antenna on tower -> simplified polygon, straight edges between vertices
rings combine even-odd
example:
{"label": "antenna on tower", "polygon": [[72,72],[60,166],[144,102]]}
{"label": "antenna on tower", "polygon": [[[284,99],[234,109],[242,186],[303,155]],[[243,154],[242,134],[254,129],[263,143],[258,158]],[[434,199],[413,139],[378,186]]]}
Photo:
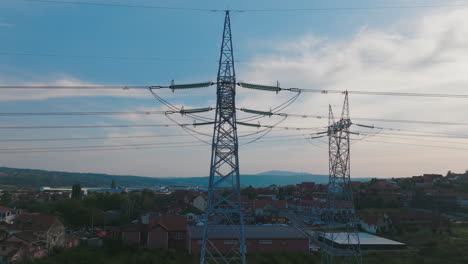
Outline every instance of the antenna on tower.
{"label": "antenna on tower", "polygon": [[[241,205],[238,147],[235,99],[236,78],[235,73],[229,10],[226,10],[217,81],[217,103],[213,137],[212,142],[212,152],[208,192],[208,199],[206,211],[200,260],[200,264],[213,263],[246,263],[246,248],[243,217]],[[228,248],[224,244],[217,244],[225,240],[215,240],[220,232],[230,236]]]}
{"label": "antenna on tower", "polygon": [[335,122],[331,106],[329,106],[329,124],[328,128],[329,144],[329,181],[328,188],[326,217],[327,227],[327,232],[322,235],[323,248],[322,253],[322,264],[342,263],[353,264],[361,264],[362,261],[359,236],[353,200],[353,196],[350,175],[350,127],[352,123],[350,119],[348,93],[346,92],[340,120]]}

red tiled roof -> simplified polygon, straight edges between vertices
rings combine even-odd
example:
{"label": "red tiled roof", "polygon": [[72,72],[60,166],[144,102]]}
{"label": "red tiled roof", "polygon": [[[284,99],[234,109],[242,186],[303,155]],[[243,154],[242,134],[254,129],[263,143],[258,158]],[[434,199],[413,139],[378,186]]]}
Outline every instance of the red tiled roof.
{"label": "red tiled roof", "polygon": [[348,208],[353,208],[353,206],[352,202],[348,201],[337,201],[335,204],[335,208],[342,209],[346,208],[350,209]]}
{"label": "red tiled roof", "polygon": [[52,225],[58,221],[62,221],[56,216],[47,215],[41,214],[37,214],[29,213],[27,214],[23,214],[19,215],[15,225],[21,230],[34,231],[47,231]]}
{"label": "red tiled roof", "polygon": [[160,225],[168,231],[170,232],[177,231],[187,231],[187,218],[184,216],[180,216],[167,215],[163,216],[156,216],[152,218],[152,222],[155,224],[159,224]]}
{"label": "red tiled roof", "polygon": [[310,200],[306,200],[304,199],[300,201],[300,205],[303,206],[309,206],[309,207],[313,206],[317,206],[322,208],[325,207],[325,203],[320,201]]}
{"label": "red tiled roof", "polygon": [[269,205],[275,207],[279,209],[285,209],[287,208],[287,204],[286,201],[282,200],[255,200],[254,203],[254,208],[256,209],[263,208]]}
{"label": "red tiled roof", "polygon": [[371,225],[377,225],[378,219],[378,215],[370,213],[369,213],[364,216],[363,221],[364,222]]}

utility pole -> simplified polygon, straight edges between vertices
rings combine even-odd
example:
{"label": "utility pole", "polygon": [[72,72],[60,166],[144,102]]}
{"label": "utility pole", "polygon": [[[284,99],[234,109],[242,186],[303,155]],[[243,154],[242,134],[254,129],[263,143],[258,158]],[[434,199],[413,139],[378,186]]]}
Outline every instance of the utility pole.
{"label": "utility pole", "polygon": [[[225,16],[223,35],[217,80],[217,103],[213,137],[212,142],[212,151],[209,182],[207,207],[205,213],[205,221],[200,260],[200,264],[213,263],[246,263],[246,250],[243,215],[241,205],[237,131],[235,99],[236,91],[236,81],[229,11],[227,9]],[[231,233],[232,237],[229,241],[229,250],[225,249],[226,245],[217,246],[211,238],[218,235],[216,229],[220,224]]]}
{"label": "utility pole", "polygon": [[[359,235],[357,225],[357,221],[355,213],[350,175],[350,134],[354,134],[348,130],[352,124],[349,115],[349,108],[348,93],[345,91],[345,98],[340,120],[335,122],[331,106],[329,106],[329,124],[328,128],[329,146],[329,179],[326,218],[327,226],[327,231],[323,236],[322,264],[342,263],[353,264],[358,264],[362,263]],[[337,243],[343,245],[338,248]]]}

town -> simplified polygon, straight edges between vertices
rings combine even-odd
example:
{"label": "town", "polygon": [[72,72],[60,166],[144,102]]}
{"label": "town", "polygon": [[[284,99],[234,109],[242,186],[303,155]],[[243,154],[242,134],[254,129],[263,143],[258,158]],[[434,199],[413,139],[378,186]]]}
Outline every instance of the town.
{"label": "town", "polygon": [[[3,190],[1,194],[0,221],[2,222],[1,263],[17,263],[28,260],[50,258],[58,254],[65,254],[74,248],[103,248],[112,243],[143,248],[183,252],[194,259],[200,254],[204,215],[207,204],[207,189],[199,186],[179,185],[136,187],[123,187],[113,180],[107,188],[73,186],[60,188],[44,187],[37,189],[17,189]],[[378,256],[387,252],[409,252],[422,245],[404,237],[410,235],[423,234],[427,237],[461,239],[467,243],[468,237],[460,237],[459,229],[467,227],[468,211],[468,173],[455,173],[449,172],[445,175],[427,174],[407,178],[377,179],[361,182],[352,182],[359,226],[361,248],[364,253],[364,258]],[[319,255],[323,241],[327,198],[327,185],[310,182],[304,182],[294,185],[279,186],[274,184],[262,188],[244,187],[241,192],[246,232],[247,250],[248,254],[276,254],[280,253],[301,254],[314,259]],[[216,242],[228,252],[230,243],[234,239],[226,226],[216,227]],[[353,208],[347,204],[337,204],[335,209],[339,215],[345,215]]]}

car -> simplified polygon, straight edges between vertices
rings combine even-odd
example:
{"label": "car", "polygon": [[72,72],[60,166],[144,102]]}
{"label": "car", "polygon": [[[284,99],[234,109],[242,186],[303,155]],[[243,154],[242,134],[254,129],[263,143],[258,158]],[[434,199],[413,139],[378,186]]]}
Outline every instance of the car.
{"label": "car", "polygon": [[312,253],[319,253],[320,251],[320,247],[316,245],[313,245],[309,246],[309,252]]}

